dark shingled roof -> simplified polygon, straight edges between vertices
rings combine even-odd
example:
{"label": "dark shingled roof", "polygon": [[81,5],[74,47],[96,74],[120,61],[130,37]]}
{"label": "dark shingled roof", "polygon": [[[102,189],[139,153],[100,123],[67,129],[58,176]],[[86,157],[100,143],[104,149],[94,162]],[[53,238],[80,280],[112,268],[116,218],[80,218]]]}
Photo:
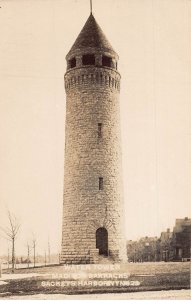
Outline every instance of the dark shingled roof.
{"label": "dark shingled roof", "polygon": [[90,15],[81,31],[72,47],[69,52],[67,56],[69,56],[75,52],[83,49],[90,48],[96,48],[102,51],[110,52],[111,54],[116,55],[118,55],[116,53],[107,39],[104,34],[102,30],[96,21],[93,15],[91,13]]}

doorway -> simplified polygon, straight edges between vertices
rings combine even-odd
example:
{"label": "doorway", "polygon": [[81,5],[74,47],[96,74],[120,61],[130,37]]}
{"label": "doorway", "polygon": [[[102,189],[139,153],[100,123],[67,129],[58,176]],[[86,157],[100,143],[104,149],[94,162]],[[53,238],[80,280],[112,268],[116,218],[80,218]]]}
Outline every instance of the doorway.
{"label": "doorway", "polygon": [[96,248],[99,249],[99,255],[103,255],[108,256],[108,234],[107,230],[103,227],[101,227],[96,230]]}

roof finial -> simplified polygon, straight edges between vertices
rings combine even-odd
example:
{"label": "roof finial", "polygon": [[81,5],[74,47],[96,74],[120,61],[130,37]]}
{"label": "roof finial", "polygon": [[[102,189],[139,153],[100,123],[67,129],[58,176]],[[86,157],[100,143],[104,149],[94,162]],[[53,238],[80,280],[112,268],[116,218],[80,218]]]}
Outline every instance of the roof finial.
{"label": "roof finial", "polygon": [[92,0],[90,0],[90,14],[92,14]]}

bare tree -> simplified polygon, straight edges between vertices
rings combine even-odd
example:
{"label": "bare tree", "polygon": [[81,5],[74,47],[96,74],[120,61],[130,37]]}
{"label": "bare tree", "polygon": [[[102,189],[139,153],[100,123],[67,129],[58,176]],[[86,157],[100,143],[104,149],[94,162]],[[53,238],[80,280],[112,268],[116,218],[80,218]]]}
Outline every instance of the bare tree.
{"label": "bare tree", "polygon": [[8,210],[7,214],[8,216],[9,225],[4,227],[0,227],[1,231],[3,232],[4,236],[7,240],[11,241],[12,247],[12,273],[14,273],[15,267],[15,241],[17,237],[20,227],[20,223],[16,217],[15,215],[14,215]]}
{"label": "bare tree", "polygon": [[27,248],[27,265],[29,269],[30,259],[30,253],[31,251],[29,243],[27,242],[26,246]]}
{"label": "bare tree", "polygon": [[33,246],[32,245],[33,249],[33,254],[34,268],[36,265],[36,246],[37,242],[35,236],[33,236],[32,244]]}
{"label": "bare tree", "polygon": [[46,267],[47,262],[47,258],[46,251],[45,249],[45,254],[44,258],[45,260],[44,261]]}
{"label": "bare tree", "polygon": [[7,258],[8,270],[9,268],[10,255],[9,249],[8,247],[8,251],[7,255],[8,254]]}
{"label": "bare tree", "polygon": [[2,271],[1,260],[0,261],[0,279],[1,277]]}
{"label": "bare tree", "polygon": [[50,264],[51,259],[50,256],[51,256],[50,251],[50,242],[48,238],[48,263]]}

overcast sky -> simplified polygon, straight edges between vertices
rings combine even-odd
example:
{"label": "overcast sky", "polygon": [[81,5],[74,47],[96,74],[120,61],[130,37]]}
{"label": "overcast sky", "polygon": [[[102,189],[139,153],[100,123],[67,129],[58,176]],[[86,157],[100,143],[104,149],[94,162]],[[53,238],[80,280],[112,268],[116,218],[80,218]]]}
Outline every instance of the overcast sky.
{"label": "overcast sky", "polygon": [[[124,193],[126,216],[126,239],[134,239],[144,236],[157,236],[168,227],[173,228],[176,218],[191,217],[191,66],[191,1],[187,0],[93,0],[93,14],[109,40],[119,55],[119,70],[122,76],[121,89],[121,117]],[[38,238],[38,253],[42,253],[47,246],[49,236],[52,252],[60,251],[62,214],[64,165],[64,136],[65,106],[64,75],[66,69],[65,56],[71,47],[89,15],[89,0],[0,0],[0,157],[0,226],[7,223],[6,210],[9,209],[17,215],[22,224],[16,247],[18,253],[25,253],[27,240],[30,242],[33,234]],[[8,243],[0,237],[0,254],[7,252]]]}

